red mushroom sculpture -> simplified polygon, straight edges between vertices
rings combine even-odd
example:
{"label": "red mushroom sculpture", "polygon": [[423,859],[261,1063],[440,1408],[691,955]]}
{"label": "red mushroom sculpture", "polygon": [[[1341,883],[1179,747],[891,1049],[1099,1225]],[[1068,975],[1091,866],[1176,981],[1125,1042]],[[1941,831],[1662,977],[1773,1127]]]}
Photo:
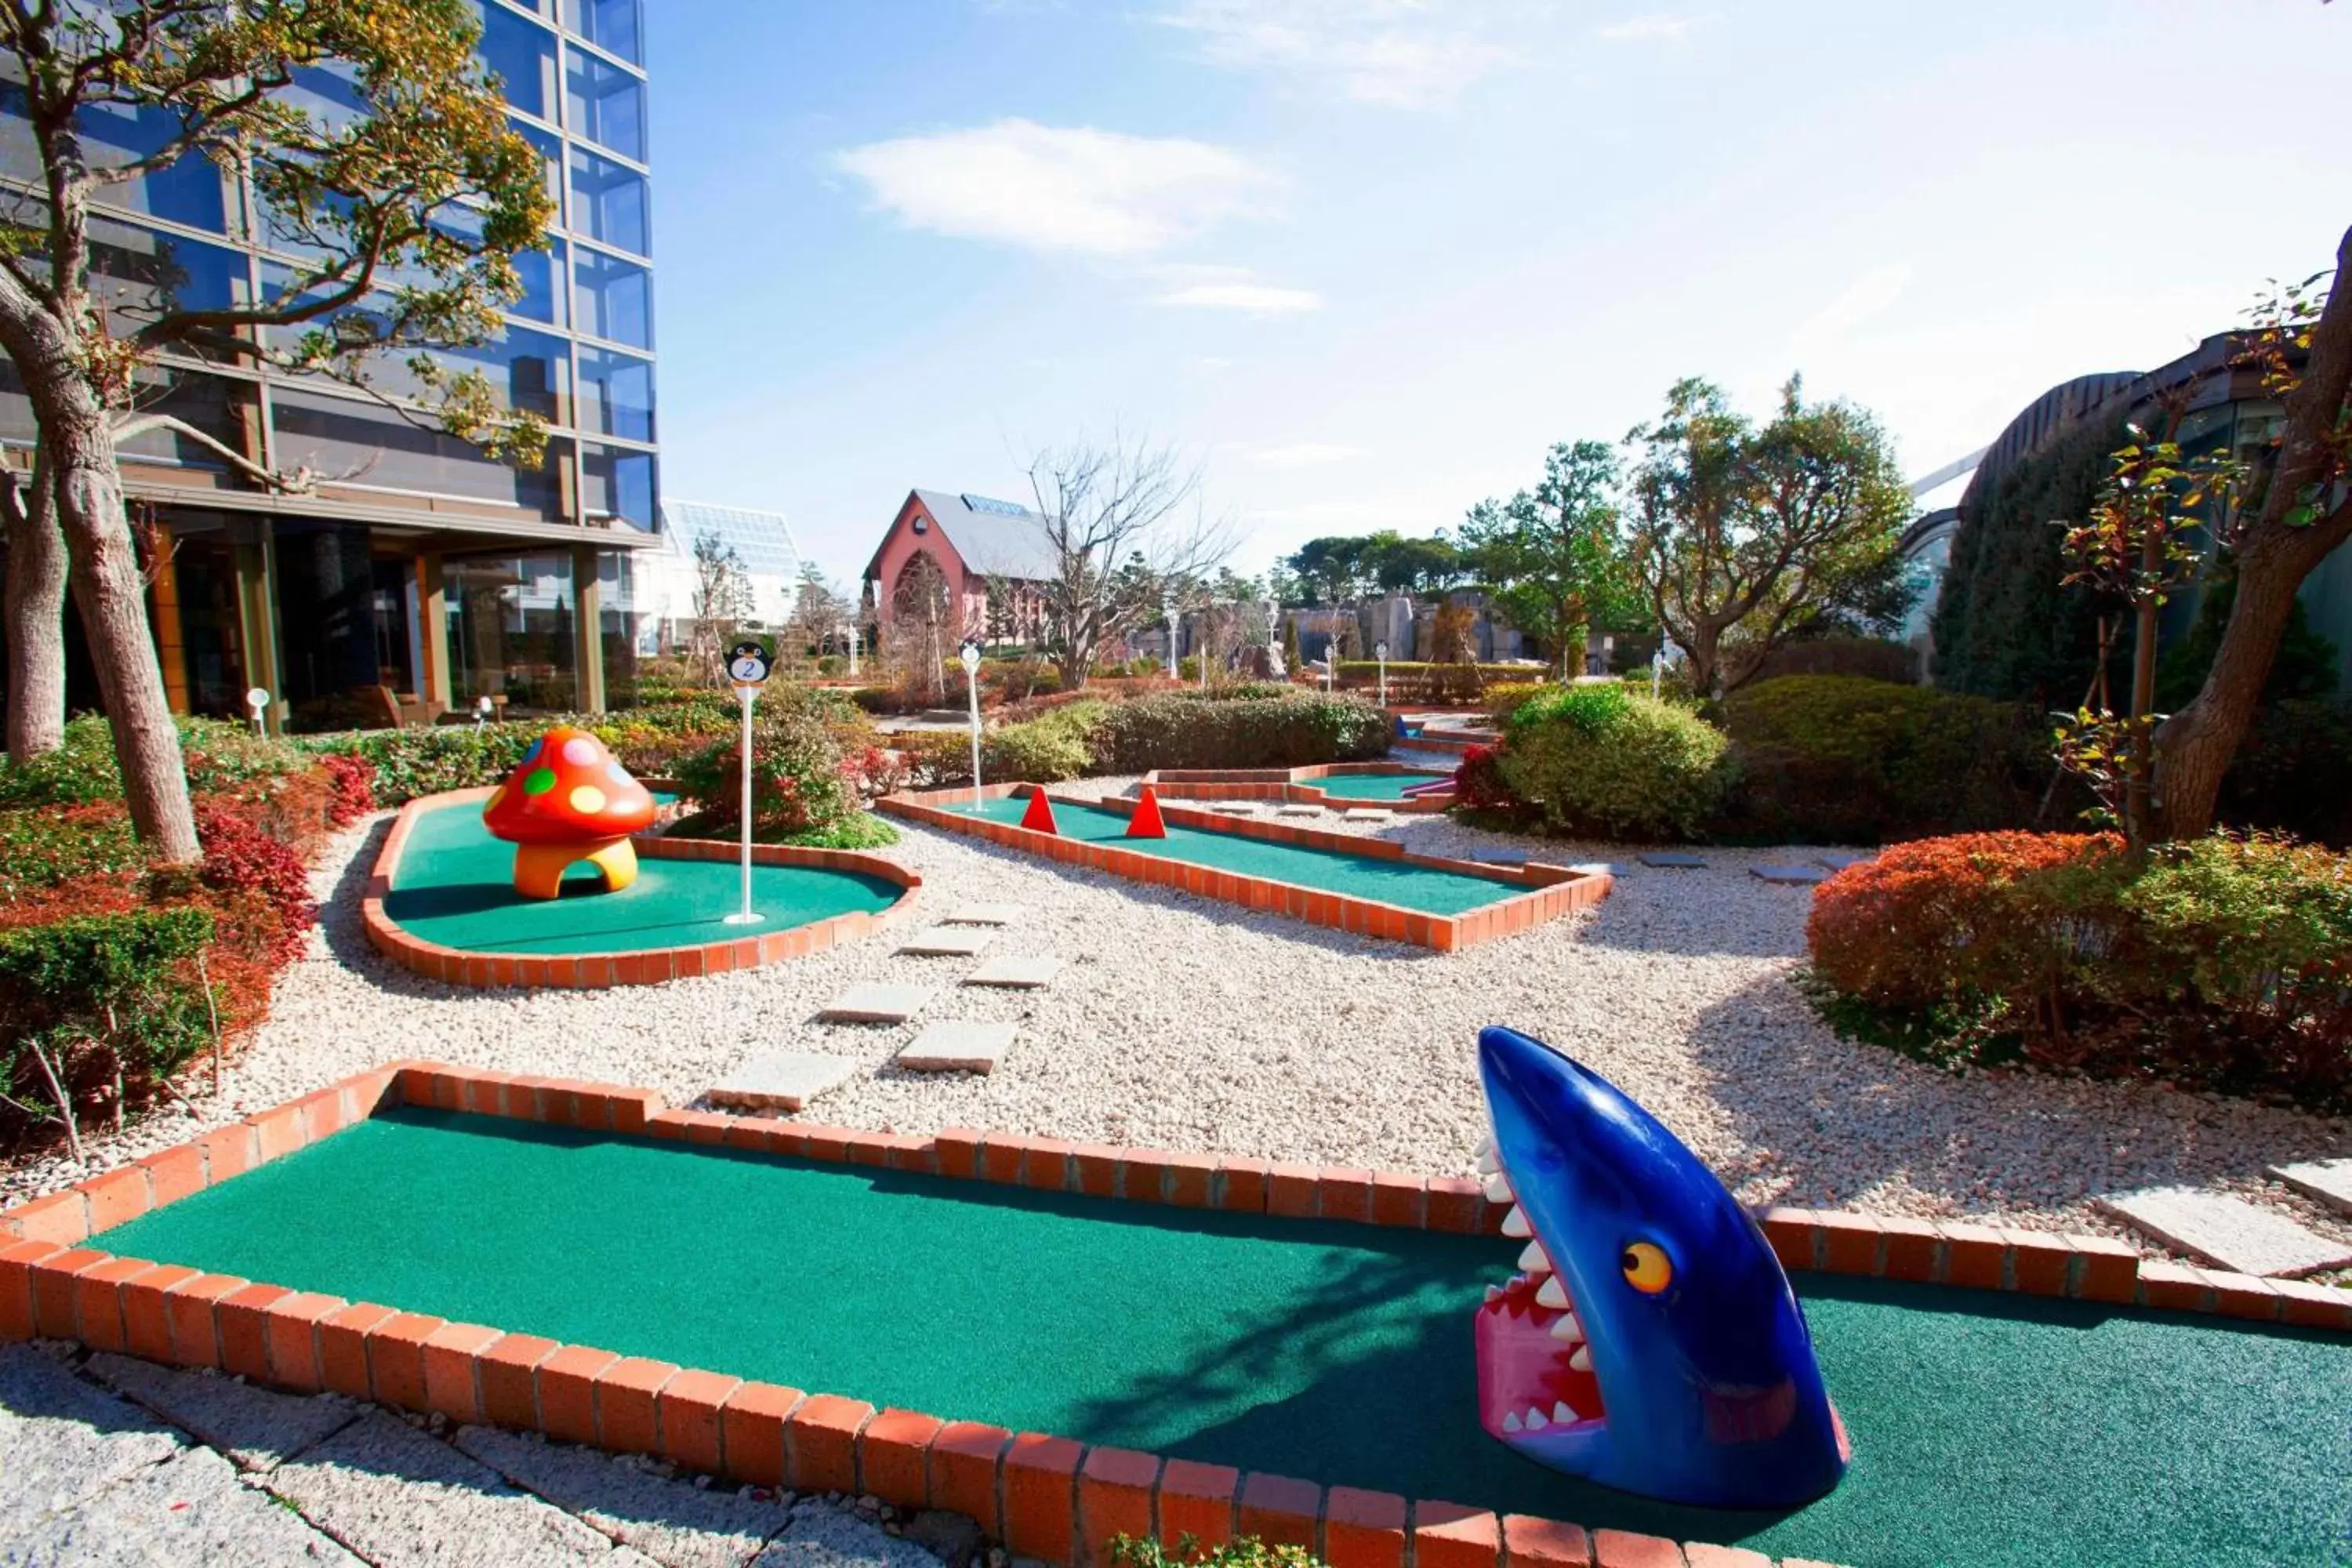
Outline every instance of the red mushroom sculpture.
{"label": "red mushroom sculpture", "polygon": [[656,813],[654,798],[593,736],[572,727],[551,728],[528,752],[513,775],[493,794],[484,809],[484,825],[495,837],[518,845],[513,879],[517,892],[526,898],[545,900],[558,898],[564,871],[583,859],[596,868],[607,890],[625,889],[636,878],[637,863],[629,836],[651,826]]}

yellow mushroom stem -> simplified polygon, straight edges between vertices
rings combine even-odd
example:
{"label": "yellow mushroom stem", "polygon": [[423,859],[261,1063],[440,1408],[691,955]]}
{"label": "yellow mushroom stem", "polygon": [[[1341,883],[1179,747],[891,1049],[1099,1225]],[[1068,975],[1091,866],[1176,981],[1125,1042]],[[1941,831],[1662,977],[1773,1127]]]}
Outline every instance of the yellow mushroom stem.
{"label": "yellow mushroom stem", "polygon": [[583,861],[594,865],[607,891],[619,891],[630,886],[637,876],[637,861],[629,837],[619,837],[564,844],[525,843],[517,847],[513,887],[521,897],[548,900],[559,897],[562,879],[569,867]]}

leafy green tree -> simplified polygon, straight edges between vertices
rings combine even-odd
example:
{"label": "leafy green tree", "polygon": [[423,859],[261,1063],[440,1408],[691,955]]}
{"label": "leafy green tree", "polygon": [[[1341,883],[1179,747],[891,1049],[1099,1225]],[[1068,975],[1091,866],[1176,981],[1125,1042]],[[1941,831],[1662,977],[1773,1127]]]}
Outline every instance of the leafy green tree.
{"label": "leafy green tree", "polygon": [[1464,551],[1493,594],[1494,603],[1512,625],[1542,639],[1553,651],[1563,679],[1580,674],[1589,629],[1596,623],[1612,626],[1640,613],[1626,557],[1620,510],[1612,499],[1619,475],[1615,454],[1602,442],[1582,441],[1556,445],[1547,456],[1544,477],[1532,491],[1521,490],[1506,501],[1486,500],[1472,509],[1460,530]]}
{"label": "leafy green tree", "polygon": [[1634,510],[1630,555],[1637,584],[1658,624],[1689,657],[1691,687],[1703,695],[1722,695],[1752,679],[1772,649],[1827,626],[1867,598],[1867,585],[1884,580],[1913,508],[1888,437],[1868,413],[1843,402],[1804,404],[1799,379],[1790,378],[1772,422],[1759,427],[1732,410],[1717,387],[1689,378],[1672,387],[1663,418],[1632,431],[1628,440],[1642,454],[1631,476]]}
{"label": "leafy green tree", "polygon": [[[511,128],[497,86],[475,58],[480,18],[467,0],[0,0],[0,55],[17,85],[6,90],[39,194],[9,197],[0,215],[0,342],[22,380],[38,430],[30,493],[8,509],[11,639],[33,650],[28,682],[11,681],[10,743],[19,759],[55,747],[63,708],[60,619],[68,584],[82,615],[121,767],[129,812],[140,837],[165,860],[192,861],[200,854],[116,463],[120,442],[140,430],[166,425],[194,440],[209,437],[141,405],[162,383],[152,358],[163,351],[335,376],[362,386],[400,353],[437,426],[528,459],[542,432],[504,409],[485,376],[448,374],[424,349],[482,342],[499,331],[499,309],[523,292],[513,255],[541,245],[552,209],[541,155]],[[166,285],[144,306],[110,302],[96,279],[90,208],[106,192],[195,157],[243,173],[257,193],[278,247],[306,258],[275,295],[252,302],[184,306]],[[98,117],[128,114],[160,128],[150,152],[122,157],[87,136]],[[341,77],[356,111],[316,112],[283,90],[315,72]],[[245,453],[226,454],[248,480],[299,491],[319,476],[262,472]]]}
{"label": "leafy green tree", "polygon": [[2164,722],[2155,737],[2157,815],[2163,836],[2177,838],[2201,836],[2213,822],[2225,773],[2247,734],[2287,629],[2302,583],[2352,537],[2352,291],[2340,285],[2352,268],[2352,228],[2338,244],[2336,268],[2277,290],[2256,309],[2251,359],[2260,372],[2265,393],[2283,405],[2281,435],[2253,465],[2246,504],[2222,518],[2217,532],[2235,572],[2235,594],[2210,670],[2195,700]]}

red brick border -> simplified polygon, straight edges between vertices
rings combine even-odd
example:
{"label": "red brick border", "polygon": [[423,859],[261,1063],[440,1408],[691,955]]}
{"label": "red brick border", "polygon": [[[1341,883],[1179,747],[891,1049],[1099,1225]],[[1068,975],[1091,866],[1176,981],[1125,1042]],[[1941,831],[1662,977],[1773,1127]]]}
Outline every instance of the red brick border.
{"label": "red brick border", "polygon": [[[1200,830],[1395,861],[1484,879],[1526,890],[1457,916],[1433,915],[1372,900],[1157,857],[1112,844],[1087,843],[942,809],[938,803],[970,801],[972,791],[966,787],[893,795],[877,803],[882,812],[1107,873],[1296,918],[1314,924],[1450,952],[1518,932],[1600,902],[1614,885],[1609,873],[1538,863],[1506,867],[1414,854],[1391,841],[1273,823],[1230,818],[1177,806],[1162,807],[1167,821]],[[1051,795],[1059,806],[1095,807],[1131,816],[1135,802]],[[1041,786],[1017,782],[983,786],[983,798],[1002,798]]]}
{"label": "red brick border", "polygon": [[[877,913],[853,911],[800,927],[709,943],[599,954],[549,956],[458,950],[424,941],[403,930],[383,907],[414,824],[425,810],[486,798],[493,792],[487,788],[447,792],[415,798],[402,808],[375,859],[362,901],[362,917],[371,944],[402,967],[447,984],[481,987],[548,986],[591,989],[659,983],[764,965],[814,954],[901,921],[916,903],[920,877],[883,858],[849,851],[761,845],[751,847],[755,863],[859,872],[892,883],[903,890],[890,907]],[[734,861],[740,852],[734,843],[643,835],[631,840],[640,857],[649,859]]]}
{"label": "red brick border", "polygon": [[[943,1507],[975,1517],[991,1536],[1066,1568],[1103,1568],[1112,1533],[1195,1533],[1213,1542],[1237,1531],[1303,1544],[1337,1568],[1583,1568],[1766,1564],[1759,1554],[1315,1483],[895,1410],[486,1327],[123,1258],[85,1247],[95,1215],[114,1223],[249,1169],[262,1123],[288,1127],[285,1110],[327,1104],[338,1116],[296,1115],[273,1159],[397,1103],[1101,1196],[1493,1235],[1504,1211],[1467,1179],[1292,1166],[956,1130],[918,1139],[770,1119],[668,1110],[654,1090],[408,1062],[390,1064],[128,1168],[147,1188],[142,1205],[118,1171],[0,1213],[0,1342],[58,1336],[184,1366],[219,1366],[297,1393],[327,1388],[412,1409],[665,1457],[743,1483],[871,1490],[903,1507]],[[2112,1239],[1777,1207],[1759,1220],[1786,1265],[2284,1322],[2352,1334],[2352,1291],[2149,1261]]]}

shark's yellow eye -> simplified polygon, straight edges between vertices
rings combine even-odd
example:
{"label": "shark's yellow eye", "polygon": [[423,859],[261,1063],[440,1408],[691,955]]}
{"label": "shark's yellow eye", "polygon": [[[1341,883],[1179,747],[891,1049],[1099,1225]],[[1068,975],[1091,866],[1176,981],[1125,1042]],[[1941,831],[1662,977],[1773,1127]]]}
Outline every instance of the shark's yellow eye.
{"label": "shark's yellow eye", "polygon": [[1628,1283],[1644,1294],[1655,1295],[1664,1290],[1671,1282],[1673,1274],[1672,1263],[1661,1248],[1648,1242],[1637,1242],[1627,1245],[1621,1256],[1621,1268]]}

